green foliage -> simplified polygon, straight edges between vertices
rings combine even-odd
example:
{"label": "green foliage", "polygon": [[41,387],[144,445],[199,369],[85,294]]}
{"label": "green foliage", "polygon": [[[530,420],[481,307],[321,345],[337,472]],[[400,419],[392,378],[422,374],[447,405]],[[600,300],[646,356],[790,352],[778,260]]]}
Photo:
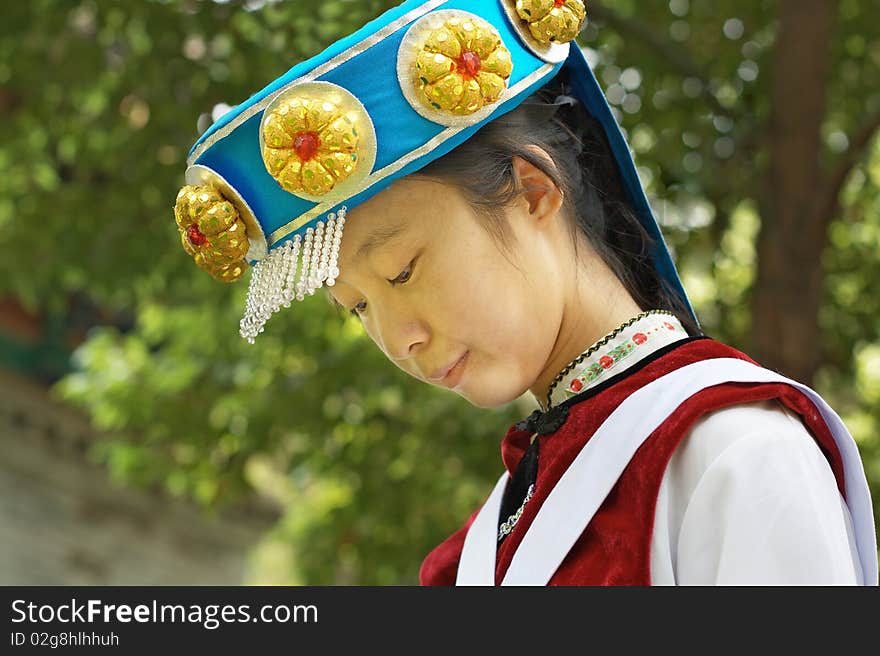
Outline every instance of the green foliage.
{"label": "green foliage", "polygon": [[[74,356],[73,370],[56,388],[64,398],[86,409],[107,436],[92,452],[120,480],[159,487],[215,510],[256,491],[276,497],[286,510],[271,538],[290,550],[293,572],[278,572],[276,579],[312,583],[414,583],[422,556],[459,525],[484,498],[501,467],[498,445],[508,425],[530,410],[516,404],[493,413],[475,409],[457,396],[413,382],[386,360],[352,319],[338,316],[318,293],[295,312],[279,313],[252,347],[237,334],[245,288],[220,285],[196,268],[180,247],[171,209],[185,166],[185,154],[217,104],[239,102],[291,67],[397,3],[373,0],[248,3],[180,1],[138,2],[33,0],[5,5],[0,46],[0,242],[7,257],[0,260],[0,295],[13,295],[32,308],[62,314],[71,293],[85,293],[104,308],[134,316],[132,330],[96,325]],[[774,2],[646,3],[622,0],[596,7],[580,41],[596,55],[597,74],[617,110],[707,333],[743,349],[751,320],[747,303],[754,277],[754,239],[765,201],[757,190],[767,162],[769,98],[776,6]],[[827,296],[822,316],[824,365],[815,386],[838,408],[860,441],[876,497],[880,499],[879,296],[872,291],[880,282],[880,149],[850,174],[826,258]],[[838,163],[865,113],[880,111],[880,39],[865,30],[880,23],[880,6],[845,0],[838,5],[825,138],[828,168]]]}

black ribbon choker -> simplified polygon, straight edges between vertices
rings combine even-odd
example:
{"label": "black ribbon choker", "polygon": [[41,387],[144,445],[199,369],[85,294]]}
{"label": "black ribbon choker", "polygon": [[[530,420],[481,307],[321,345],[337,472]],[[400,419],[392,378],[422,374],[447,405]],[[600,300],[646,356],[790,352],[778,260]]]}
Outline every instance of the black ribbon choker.
{"label": "black ribbon choker", "polygon": [[516,430],[525,430],[542,435],[546,435],[555,432],[564,424],[567,419],[570,407],[562,405],[557,405],[544,412],[538,409],[532,412],[526,419],[515,424]]}

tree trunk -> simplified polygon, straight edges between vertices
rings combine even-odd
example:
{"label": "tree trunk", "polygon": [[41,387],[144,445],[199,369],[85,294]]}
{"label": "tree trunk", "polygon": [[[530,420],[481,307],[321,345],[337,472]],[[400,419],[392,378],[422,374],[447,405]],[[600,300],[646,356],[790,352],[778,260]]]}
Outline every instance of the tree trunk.
{"label": "tree trunk", "polygon": [[772,107],[770,121],[770,169],[764,196],[761,227],[757,245],[758,266],[752,302],[752,330],[750,354],[761,364],[809,385],[820,362],[821,344],[818,317],[823,289],[822,254],[826,244],[828,217],[823,216],[821,197],[825,186],[820,165],[821,141],[820,131],[825,111],[826,77],[830,52],[830,38],[834,15],[834,4],[829,0],[781,0],[779,4],[779,23],[772,83]]}

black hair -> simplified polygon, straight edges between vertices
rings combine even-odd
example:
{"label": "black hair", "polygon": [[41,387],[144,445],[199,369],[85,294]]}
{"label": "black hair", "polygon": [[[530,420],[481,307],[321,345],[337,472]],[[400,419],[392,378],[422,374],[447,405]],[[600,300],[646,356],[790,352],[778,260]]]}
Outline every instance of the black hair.
{"label": "black hair", "polygon": [[[503,211],[529,189],[516,185],[511,158],[519,155],[549,176],[564,195],[563,207],[574,220],[569,225],[577,257],[577,230],[584,234],[593,248],[618,278],[642,310],[664,309],[674,313],[691,337],[702,334],[682,298],[665,284],[653,266],[650,254],[655,242],[638,219],[625,193],[618,169],[602,126],[571,93],[565,68],[556,77],[527,98],[516,108],[484,125],[466,141],[410,176],[437,180],[455,186],[483,221],[483,225],[504,251],[509,251],[511,234]],[[529,148],[530,144],[540,147],[552,158],[554,167]]]}

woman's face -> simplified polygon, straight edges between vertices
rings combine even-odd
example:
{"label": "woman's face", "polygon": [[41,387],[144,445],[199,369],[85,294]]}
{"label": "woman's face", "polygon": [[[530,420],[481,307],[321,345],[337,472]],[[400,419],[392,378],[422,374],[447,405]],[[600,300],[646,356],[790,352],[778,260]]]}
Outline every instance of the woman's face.
{"label": "woman's face", "polygon": [[[339,256],[340,277],[328,291],[339,304],[357,313],[368,335],[394,364],[412,376],[433,385],[449,387],[476,406],[487,408],[507,403],[527,391],[545,367],[556,340],[562,316],[563,294],[559,284],[562,273],[557,268],[560,218],[557,203],[545,193],[537,202],[524,198],[506,214],[514,243],[511,261],[520,265],[520,271],[507,259],[457,188],[435,181],[411,176],[402,178],[348,213]],[[444,379],[436,378],[463,356],[467,357]],[[373,236],[384,234],[390,238],[370,249]]]}

